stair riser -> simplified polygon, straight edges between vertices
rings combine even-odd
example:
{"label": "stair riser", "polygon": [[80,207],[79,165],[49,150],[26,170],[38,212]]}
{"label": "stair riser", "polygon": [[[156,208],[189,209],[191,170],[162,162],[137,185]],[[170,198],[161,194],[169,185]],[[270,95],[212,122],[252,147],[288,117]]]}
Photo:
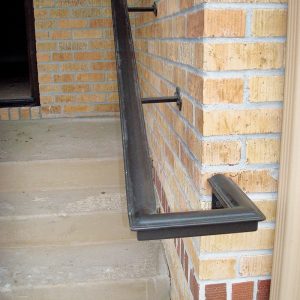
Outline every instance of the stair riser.
{"label": "stair riser", "polygon": [[120,240],[132,240],[136,239],[136,234],[130,231],[129,227],[127,214],[117,213],[95,213],[95,214],[64,216],[37,217],[33,218],[29,217],[22,219],[9,218],[0,220],[0,247],[10,247],[50,245],[79,244],[97,243]]}
{"label": "stair riser", "polygon": [[0,163],[0,191],[24,191],[64,189],[69,188],[83,188],[106,187],[115,187],[124,186],[124,181],[123,160],[51,160],[47,161],[20,162],[12,163]]}
{"label": "stair riser", "polygon": [[126,280],[111,282],[88,283],[75,285],[44,287],[36,287],[28,289],[19,288],[19,289],[4,293],[0,293],[1,300],[22,300],[26,299],[35,300],[83,300],[105,300],[109,299],[118,300],[169,300],[169,279],[166,277],[158,278],[141,279],[137,280]]}

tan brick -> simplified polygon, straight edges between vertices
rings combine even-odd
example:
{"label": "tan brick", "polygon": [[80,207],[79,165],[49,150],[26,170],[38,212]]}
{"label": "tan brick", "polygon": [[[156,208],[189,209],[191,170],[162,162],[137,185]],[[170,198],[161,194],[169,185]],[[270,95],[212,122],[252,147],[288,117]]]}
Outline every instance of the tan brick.
{"label": "tan brick", "polygon": [[243,103],[243,88],[244,84],[242,79],[212,79],[204,79],[203,96],[203,104],[228,103]]}
{"label": "tan brick", "polygon": [[47,62],[50,61],[50,54],[46,53],[37,53],[37,62],[39,63],[43,62]]}
{"label": "tan brick", "polygon": [[41,94],[52,93],[57,93],[61,92],[61,86],[54,84],[48,83],[50,84],[40,84],[39,91],[40,89],[40,94],[43,95]]}
{"label": "tan brick", "polygon": [[35,36],[36,36],[36,40],[39,41],[48,40],[50,36],[50,31],[36,31]]}
{"label": "tan brick", "polygon": [[55,3],[55,1],[53,0],[34,0],[34,7],[37,8],[53,7],[54,7]]}
{"label": "tan brick", "polygon": [[73,113],[90,112],[93,108],[93,107],[86,105],[65,105],[64,108],[64,112],[67,113]]}
{"label": "tan brick", "polygon": [[194,111],[193,104],[190,100],[185,97],[182,97],[182,100],[184,104],[182,107],[182,114],[185,119],[192,125],[193,123],[193,119]]}
{"label": "tan brick", "polygon": [[[187,43],[181,43],[166,45],[168,48],[169,53],[172,53],[172,55],[169,55],[171,60],[182,62],[180,63],[185,64],[192,65],[193,64],[195,53],[194,55],[194,50],[193,43],[189,42]],[[177,53],[173,51],[177,49],[178,49],[178,53]],[[178,54],[178,58],[177,56]]]}
{"label": "tan brick", "polygon": [[77,71],[85,71],[89,69],[89,66],[87,64],[79,62],[70,62],[68,63],[63,63],[61,66],[61,70],[62,72]]}
{"label": "tan brick", "polygon": [[89,29],[85,30],[78,30],[73,32],[73,38],[76,39],[93,39],[102,38],[103,36],[103,31],[98,29]]}
{"label": "tan brick", "polygon": [[198,67],[199,69],[203,69],[204,59],[204,47],[203,43],[198,43],[193,45],[194,49],[194,56],[193,65],[194,67]]}
{"label": "tan brick", "polygon": [[246,146],[247,144],[247,161],[250,163],[277,163],[279,162],[280,150],[280,140],[278,139],[252,139],[247,141]]}
{"label": "tan brick", "polygon": [[84,41],[61,41],[63,42],[59,42],[58,49],[64,51],[73,51],[86,50],[88,47],[88,43]]}
{"label": "tan brick", "polygon": [[81,73],[83,74],[78,74],[76,77],[76,81],[91,82],[95,82],[104,81],[105,79],[105,74],[101,73]]}
{"label": "tan brick", "polygon": [[73,9],[72,11],[72,15],[77,18],[92,18],[102,16],[104,15],[104,8],[80,8],[78,9]]}
{"label": "tan brick", "polygon": [[65,93],[76,93],[89,92],[90,90],[90,85],[86,84],[67,84],[62,86],[62,92]]}
{"label": "tan brick", "polygon": [[253,250],[272,249],[274,241],[274,229],[268,229],[260,229],[255,232],[239,233],[201,237],[201,252],[223,252],[232,251]]}
{"label": "tan brick", "polygon": [[53,104],[54,102],[54,96],[50,95],[46,95],[42,93],[41,92],[40,98],[40,102],[42,105]]}
{"label": "tan brick", "polygon": [[114,62],[96,62],[95,64],[94,62],[92,66],[93,70],[115,70],[116,66],[116,63]]}
{"label": "tan brick", "polygon": [[0,120],[9,120],[9,109],[7,108],[0,108]]}
{"label": "tan brick", "polygon": [[279,101],[282,101],[284,96],[284,77],[282,76],[275,76],[269,77],[265,76],[263,77],[252,77],[249,82],[250,92],[250,101],[253,102]]}
{"label": "tan brick", "polygon": [[54,77],[54,82],[70,82],[74,81],[74,75],[72,74],[55,74]]}
{"label": "tan brick", "polygon": [[186,20],[185,16],[177,16],[179,17],[172,18],[172,37],[185,37],[186,35]]}
{"label": "tan brick", "polygon": [[[268,170],[245,170],[238,172],[229,172],[224,174],[229,177],[233,180],[233,181],[237,183],[244,192],[249,193],[273,192],[277,192],[278,184],[278,180],[276,171]],[[196,181],[199,182],[199,185],[203,193],[207,194],[211,194],[211,188],[207,180],[209,178],[215,174],[208,173],[200,173],[196,172],[196,167],[194,170],[194,176]]]}
{"label": "tan brick", "polygon": [[30,118],[30,107],[21,107],[20,110],[20,115],[22,120],[29,120]]}
{"label": "tan brick", "polygon": [[180,7],[179,2],[178,0],[173,1],[171,0],[167,0],[167,10],[169,15],[176,13],[180,11]]}
{"label": "tan brick", "polygon": [[260,255],[256,256],[250,256],[242,257],[240,260],[240,267],[239,272],[240,276],[246,277],[253,276],[264,276],[269,275],[271,274],[272,266],[272,255]]}
{"label": "tan brick", "polygon": [[245,35],[246,19],[246,13],[241,10],[230,10],[205,10],[204,15],[204,36],[211,37],[241,37]]}
{"label": "tan brick", "polygon": [[100,93],[94,94],[88,94],[82,93],[84,94],[80,94],[76,95],[76,100],[81,103],[82,102],[104,102],[106,99],[106,95],[104,94],[98,94]]}
{"label": "tan brick", "polygon": [[31,119],[40,119],[41,115],[40,117],[40,107],[31,107]]}
{"label": "tan brick", "polygon": [[48,15],[49,11],[48,10],[40,9],[35,9],[34,12],[34,16],[36,20],[39,19],[45,19]]}
{"label": "tan brick", "polygon": [[41,51],[41,52],[54,51],[57,49],[57,43],[55,42],[37,42],[36,47],[38,52]]}
{"label": "tan brick", "polygon": [[52,60],[55,61],[65,61],[72,60],[73,58],[73,54],[68,52],[66,53],[53,53],[52,56]]}
{"label": "tan brick", "polygon": [[59,28],[84,28],[88,26],[87,20],[81,19],[68,19],[66,20],[59,20],[58,23],[57,22]]}
{"label": "tan brick", "polygon": [[201,259],[199,263],[199,278],[202,280],[209,280],[226,279],[235,278],[236,274],[235,269],[236,264],[236,260],[232,258],[227,258],[229,259]]}
{"label": "tan brick", "polygon": [[44,105],[41,107],[41,111],[42,115],[43,116],[47,117],[47,115],[56,114],[62,113],[61,112],[61,106],[57,105]]}
{"label": "tan brick", "polygon": [[202,159],[202,143],[200,139],[192,130],[188,130],[187,135],[187,144],[189,149],[198,160],[201,161]]}
{"label": "tan brick", "polygon": [[50,17],[53,18],[65,18],[69,16],[69,10],[65,9],[53,9],[55,10],[50,10]]}
{"label": "tan brick", "polygon": [[276,215],[276,201],[272,200],[270,200],[262,201],[264,200],[258,201],[256,199],[255,203],[258,207],[263,213],[266,217],[266,220],[271,222],[275,221]]}
{"label": "tan brick", "polygon": [[287,10],[281,10],[275,9],[277,10],[255,10],[253,14],[252,23],[252,32],[254,36],[285,36],[287,27]]}
{"label": "tan brick", "polygon": [[201,102],[203,98],[203,79],[201,76],[188,72],[187,75],[187,81],[189,94],[196,99]]}
{"label": "tan brick", "polygon": [[112,25],[112,20],[110,19],[104,18],[100,18],[102,19],[95,19],[90,21],[90,27],[94,28],[101,27],[99,28],[107,27],[111,27]]}
{"label": "tan brick", "polygon": [[104,50],[113,50],[114,48],[114,44],[112,40],[91,40],[93,41],[89,41],[89,47],[87,47],[91,50],[99,49]]}
{"label": "tan brick", "polygon": [[38,64],[38,71],[39,73],[58,72],[59,66],[58,68],[58,64]]}
{"label": "tan brick", "polygon": [[282,68],[284,63],[284,43],[249,43],[241,44],[237,43],[235,44],[204,44],[204,56],[203,69],[208,71],[229,70],[259,69],[269,69]]}
{"label": "tan brick", "polygon": [[52,81],[52,76],[51,74],[47,74],[43,73],[38,75],[38,79],[39,83],[51,83]]}
{"label": "tan brick", "polygon": [[18,120],[20,119],[19,108],[10,108],[10,120]]}
{"label": "tan brick", "polygon": [[96,92],[104,92],[102,91],[109,92],[113,92],[118,90],[117,83],[118,82],[111,82],[107,83],[103,82],[105,83],[101,83],[95,84],[93,86],[93,90]]}
{"label": "tan brick", "polygon": [[119,104],[101,104],[96,106],[95,107],[96,111],[99,112],[118,112],[119,110]]}
{"label": "tan brick", "polygon": [[203,36],[204,30],[204,11],[202,10],[199,11],[188,15],[187,18],[187,37],[193,38],[195,37],[199,37]]}
{"label": "tan brick", "polygon": [[106,79],[109,81],[116,81],[117,79],[117,73],[113,71],[114,72],[107,72],[106,75]]}
{"label": "tan brick", "polygon": [[55,98],[55,102],[74,102],[76,100],[75,95],[69,94],[63,94],[59,95],[56,95]]}
{"label": "tan brick", "polygon": [[96,60],[103,59],[101,55],[101,53],[97,52],[76,52],[78,53],[74,53],[74,56],[75,60]]}
{"label": "tan brick", "polygon": [[223,111],[215,110],[217,111],[204,112],[203,117],[203,135],[208,136],[212,135],[241,134],[268,133],[277,133],[281,131],[282,109],[260,109],[258,110],[237,110]]}
{"label": "tan brick", "polygon": [[65,39],[71,39],[72,37],[72,33],[71,31],[63,30],[54,30],[56,31],[51,31],[51,34],[50,32],[51,39],[58,39],[56,40]]}
{"label": "tan brick", "polygon": [[180,10],[182,10],[192,7],[194,4],[194,0],[180,0]]}
{"label": "tan brick", "polygon": [[211,165],[228,164],[232,165],[234,164],[238,164],[241,158],[241,144],[238,142],[232,141],[229,141],[225,142],[203,142],[202,149],[202,163],[204,164]]}
{"label": "tan brick", "polygon": [[48,29],[48,30],[55,27],[55,21],[51,20],[37,20],[35,23],[35,29],[38,30],[44,30]]}
{"label": "tan brick", "polygon": [[203,110],[197,107],[195,110],[195,125],[197,130],[202,134],[203,134],[204,126],[204,122],[203,124],[204,118]]}

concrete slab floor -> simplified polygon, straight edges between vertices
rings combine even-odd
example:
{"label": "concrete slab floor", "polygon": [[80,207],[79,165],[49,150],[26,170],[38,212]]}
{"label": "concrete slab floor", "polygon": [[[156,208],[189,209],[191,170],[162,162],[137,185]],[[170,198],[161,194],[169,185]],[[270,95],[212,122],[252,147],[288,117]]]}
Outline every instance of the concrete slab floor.
{"label": "concrete slab floor", "polygon": [[106,118],[83,118],[61,119],[53,119],[25,121],[18,121],[0,122],[0,162],[19,161],[46,160],[59,159],[89,159],[94,158],[101,159],[122,157],[122,144],[119,118],[108,117]]}

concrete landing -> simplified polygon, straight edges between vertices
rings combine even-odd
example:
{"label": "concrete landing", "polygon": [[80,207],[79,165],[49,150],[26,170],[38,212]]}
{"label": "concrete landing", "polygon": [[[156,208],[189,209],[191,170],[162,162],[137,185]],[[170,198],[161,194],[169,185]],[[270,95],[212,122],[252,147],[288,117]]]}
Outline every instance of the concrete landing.
{"label": "concrete landing", "polygon": [[0,162],[15,161],[49,160],[54,159],[66,159],[103,158],[122,157],[122,143],[120,127],[120,121],[116,118],[79,118],[75,119],[54,119],[48,120],[0,122]]}

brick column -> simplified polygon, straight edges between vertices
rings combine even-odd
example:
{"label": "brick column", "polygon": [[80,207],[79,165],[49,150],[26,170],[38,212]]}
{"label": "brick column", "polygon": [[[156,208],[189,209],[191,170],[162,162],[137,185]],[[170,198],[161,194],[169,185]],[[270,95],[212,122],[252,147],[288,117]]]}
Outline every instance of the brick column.
{"label": "brick column", "polygon": [[[216,1],[160,0],[158,4],[158,17],[148,14],[141,14],[136,17],[135,40],[141,86],[145,96],[173,95],[176,86],[181,87],[183,98],[183,110],[179,113],[175,105],[170,104],[148,105],[144,107],[150,146],[156,172],[155,176],[163,211],[180,211],[210,208],[211,191],[206,179],[216,173],[224,173],[238,183],[267,216],[267,221],[260,224],[258,232],[197,238],[178,239],[165,242],[172,279],[172,298],[177,299],[252,299],[266,299],[269,291],[262,293],[262,286],[268,287],[271,279],[272,252],[274,235],[274,226],[277,192],[284,75],[284,54],[286,27],[286,1],[240,1],[220,0]],[[140,5],[150,5],[152,1],[139,1]]]}

